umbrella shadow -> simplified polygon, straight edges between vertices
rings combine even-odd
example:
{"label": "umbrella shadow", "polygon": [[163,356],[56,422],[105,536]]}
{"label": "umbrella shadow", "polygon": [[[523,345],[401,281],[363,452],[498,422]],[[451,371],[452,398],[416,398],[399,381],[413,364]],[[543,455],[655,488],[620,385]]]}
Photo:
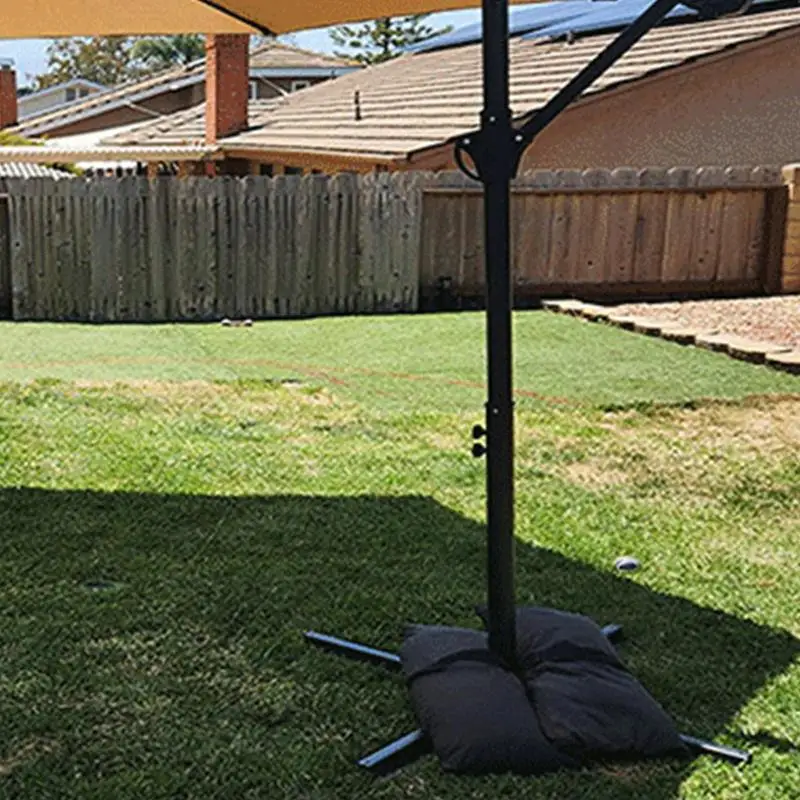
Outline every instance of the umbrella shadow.
{"label": "umbrella shadow", "polygon": [[[323,497],[319,496],[207,497],[8,489],[0,492],[0,525],[5,533],[0,595],[11,612],[0,636],[0,652],[22,672],[49,668],[28,640],[47,638],[63,670],[88,668],[75,654],[90,643],[130,634],[163,643],[191,671],[194,642],[182,643],[181,631],[242,652],[261,679],[291,683],[294,698],[263,714],[232,700],[242,737],[257,736],[261,747],[279,746],[293,757],[265,759],[258,778],[291,788],[291,796],[371,796],[373,783],[351,766],[354,759],[415,727],[400,679],[368,665],[350,662],[306,647],[301,633],[313,629],[389,649],[398,648],[403,625],[411,621],[478,626],[473,607],[484,600],[484,527],[425,497]],[[553,552],[517,543],[518,601],[585,613],[601,624],[615,622],[624,625],[623,658],[686,733],[710,739],[726,730],[734,717],[765,684],[786,670],[800,651],[800,643],[790,635],[680,598],[659,593],[612,572],[602,572]],[[651,765],[622,765],[519,783],[527,798],[567,796],[673,798],[694,765],[670,762]],[[430,796],[446,796],[454,778],[442,775],[431,759],[392,779],[400,797],[411,781],[427,781]],[[81,755],[66,748],[43,755],[38,787],[63,772],[65,753],[80,762]],[[472,797],[496,796],[497,781],[523,781],[510,777],[474,780]],[[24,709],[16,708],[15,731],[37,722]],[[176,721],[175,738],[192,725],[191,709]],[[245,778],[230,772],[224,785],[235,788]],[[123,664],[113,676],[125,678]],[[730,742],[744,748],[745,739]]]}

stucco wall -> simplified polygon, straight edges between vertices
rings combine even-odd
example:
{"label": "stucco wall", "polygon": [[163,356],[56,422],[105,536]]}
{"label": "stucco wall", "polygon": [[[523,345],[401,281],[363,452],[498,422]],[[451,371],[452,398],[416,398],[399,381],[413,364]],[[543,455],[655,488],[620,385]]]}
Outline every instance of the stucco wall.
{"label": "stucco wall", "polygon": [[690,166],[743,164],[780,165],[800,160],[800,40],[789,39],[667,76],[574,109],[544,133],[527,154],[524,167],[543,167]]}

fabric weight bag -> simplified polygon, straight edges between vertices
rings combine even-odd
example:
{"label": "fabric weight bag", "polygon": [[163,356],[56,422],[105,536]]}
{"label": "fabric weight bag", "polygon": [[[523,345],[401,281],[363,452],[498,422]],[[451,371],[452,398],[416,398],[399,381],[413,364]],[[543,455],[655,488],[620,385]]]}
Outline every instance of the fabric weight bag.
{"label": "fabric weight bag", "polygon": [[[689,754],[671,718],[624,665],[602,630],[588,617],[545,608],[523,607],[517,611],[517,643],[519,664],[529,700],[536,714],[542,731],[550,743],[561,752],[581,761],[597,758],[657,757]],[[486,608],[478,608],[478,614],[486,621]]]}
{"label": "fabric weight bag", "polygon": [[408,682],[412,707],[422,729],[430,739],[443,769],[449,772],[469,774],[508,772],[531,775],[541,774],[577,764],[573,759],[554,748],[543,734],[535,711],[529,702],[524,683],[489,651],[487,635],[482,631],[434,626],[413,626],[407,630],[401,653],[403,671]]}

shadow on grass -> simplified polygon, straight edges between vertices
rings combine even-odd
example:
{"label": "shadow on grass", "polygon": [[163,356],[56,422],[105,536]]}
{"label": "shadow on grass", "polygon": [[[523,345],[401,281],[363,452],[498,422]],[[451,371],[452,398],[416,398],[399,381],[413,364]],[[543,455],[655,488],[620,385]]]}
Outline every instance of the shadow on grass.
{"label": "shadow on grass", "polygon": [[[396,649],[403,623],[411,621],[477,625],[471,609],[483,599],[484,532],[481,526],[423,497],[208,497],[24,490],[1,490],[0,655],[4,665],[0,701],[0,779],[10,793],[36,797],[222,796],[287,797],[404,797],[421,782],[430,797],[495,797],[499,791],[525,791],[525,797],[674,798],[693,765],[682,763],[624,766],[525,781],[518,778],[459,779],[441,775],[432,759],[385,783],[376,783],[353,768],[353,759],[414,727],[401,681],[375,668],[306,648],[301,633],[309,628]],[[620,648],[629,665],[689,734],[716,736],[764,684],[787,669],[800,648],[790,635],[644,588],[622,577],[519,544],[517,554],[519,600],[583,612],[602,623],[623,623],[627,638]],[[268,784],[274,794],[258,794]]]}

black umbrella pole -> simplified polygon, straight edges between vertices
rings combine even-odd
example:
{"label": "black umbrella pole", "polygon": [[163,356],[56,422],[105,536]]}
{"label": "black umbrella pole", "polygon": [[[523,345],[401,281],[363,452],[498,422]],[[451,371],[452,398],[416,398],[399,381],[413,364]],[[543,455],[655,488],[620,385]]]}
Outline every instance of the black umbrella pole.
{"label": "black umbrella pole", "polygon": [[507,0],[483,0],[484,104],[481,135],[487,163],[481,165],[481,178],[484,183],[485,245],[487,301],[488,402],[486,409],[487,453],[488,624],[490,648],[512,665],[516,658],[516,639],[514,583],[514,458],[512,375],[512,288],[510,258],[510,185],[516,159],[509,99],[509,33]]}

